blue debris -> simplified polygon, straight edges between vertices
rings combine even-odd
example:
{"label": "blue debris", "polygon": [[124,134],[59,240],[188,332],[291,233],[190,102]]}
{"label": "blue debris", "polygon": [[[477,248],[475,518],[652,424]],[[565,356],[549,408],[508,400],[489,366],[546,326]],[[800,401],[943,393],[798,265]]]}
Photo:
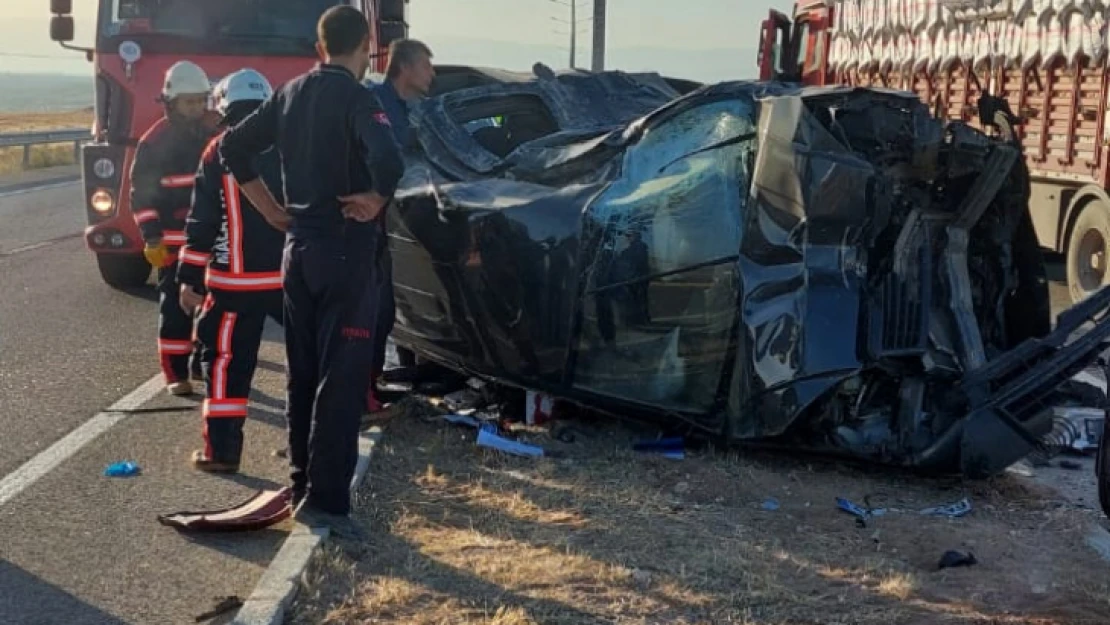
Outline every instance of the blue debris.
{"label": "blue debris", "polygon": [[762,509],[769,511],[777,511],[780,507],[778,500],[772,497],[767,499],[762,505]]}
{"label": "blue debris", "polygon": [[115,463],[111,465],[104,471],[104,475],[110,477],[128,477],[140,474],[141,469],[136,463],[129,461]]}
{"label": "blue debris", "polygon": [[482,424],[478,419],[472,416],[459,414],[453,414],[442,417],[444,421],[457,425],[463,425],[479,429],[481,428]]}
{"label": "blue debris", "polygon": [[645,440],[633,444],[633,451],[658,453],[669,459],[680,460],[685,459],[684,448],[685,443],[682,437]]}
{"label": "blue debris", "polygon": [[477,440],[478,445],[495,449],[509,454],[526,457],[541,457],[545,455],[543,448],[514,441],[504,438],[496,433],[496,428],[484,425],[480,428]]}
{"label": "blue debris", "polygon": [[932,516],[942,516],[950,518],[959,518],[964,516],[972,511],[972,505],[968,497],[950,505],[927,508],[920,511],[918,514]]}
{"label": "blue debris", "polygon": [[860,519],[865,521],[871,518],[882,516],[886,513],[886,509],[880,508],[879,509],[863,508],[846,499],[839,497],[836,499],[838,508],[853,515]]}

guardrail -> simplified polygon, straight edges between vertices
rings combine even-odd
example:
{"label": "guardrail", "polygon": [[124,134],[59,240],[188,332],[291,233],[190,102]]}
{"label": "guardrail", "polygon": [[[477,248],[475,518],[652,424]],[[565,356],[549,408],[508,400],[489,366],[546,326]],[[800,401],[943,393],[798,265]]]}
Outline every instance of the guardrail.
{"label": "guardrail", "polygon": [[13,147],[23,147],[23,167],[27,169],[30,165],[31,146],[44,145],[62,143],[74,143],[74,160],[79,162],[81,144],[92,139],[90,129],[85,128],[81,129],[68,129],[34,132],[0,134],[0,148]]}

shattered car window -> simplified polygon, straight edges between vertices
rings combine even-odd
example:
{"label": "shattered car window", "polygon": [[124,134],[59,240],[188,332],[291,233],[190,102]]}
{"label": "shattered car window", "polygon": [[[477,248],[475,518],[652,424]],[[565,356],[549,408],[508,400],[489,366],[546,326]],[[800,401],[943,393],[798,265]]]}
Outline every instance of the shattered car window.
{"label": "shattered car window", "polygon": [[591,205],[586,228],[596,238],[597,252],[586,272],[586,294],[575,384],[581,388],[638,401],[658,403],[678,409],[707,410],[714,402],[735,315],[737,279],[735,261],[741,237],[742,216],[750,178],[746,167],[754,144],[753,104],[748,100],[726,100],[689,110],[651,129],[623,158],[623,176]]}

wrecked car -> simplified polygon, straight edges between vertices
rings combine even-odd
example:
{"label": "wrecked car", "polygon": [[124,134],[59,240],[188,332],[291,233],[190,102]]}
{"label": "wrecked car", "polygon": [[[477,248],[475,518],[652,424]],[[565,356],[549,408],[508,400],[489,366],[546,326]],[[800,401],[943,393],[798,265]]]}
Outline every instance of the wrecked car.
{"label": "wrecked car", "polygon": [[533,75],[455,66],[438,69],[436,91],[412,111],[417,141],[406,149],[407,171],[388,217],[398,315],[393,340],[428,359],[458,371],[546,393],[600,410],[663,420],[735,442],[778,446],[948,474],[991,476],[1028,454],[1051,428],[1051,404],[1058,389],[1097,357],[1110,333],[1110,290],[1098,293],[1052,322],[1043,259],[1028,215],[1029,176],[1018,144],[984,134],[961,121],[939,122],[913,94],[875,89],[809,88],[777,83],[735,82],[707,86],[646,74],[535,71]]}

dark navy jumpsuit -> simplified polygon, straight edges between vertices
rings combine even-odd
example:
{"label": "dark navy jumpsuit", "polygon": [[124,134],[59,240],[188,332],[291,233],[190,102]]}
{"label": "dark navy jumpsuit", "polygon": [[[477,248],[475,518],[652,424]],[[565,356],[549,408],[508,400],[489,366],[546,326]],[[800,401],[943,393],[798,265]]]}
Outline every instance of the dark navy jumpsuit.
{"label": "dark navy jumpsuit", "polygon": [[179,303],[175,253],[184,242],[184,220],[189,210],[197,165],[211,135],[199,124],[177,121],[164,116],[149,128],[139,141],[131,170],[131,208],[144,242],[162,241],[172,255],[166,266],[157,268],[159,299],[158,351],[162,373],[167,384],[188,380],[190,374],[190,359],[194,354],[193,319],[181,309]]}
{"label": "dark navy jumpsuit", "polygon": [[403,164],[386,117],[375,97],[344,67],[322,64],[284,85],[252,115],[226,133],[219,149],[224,163],[241,185],[256,179],[255,157],[275,145],[281,154],[285,201],[291,220],[283,257],[284,320],[288,369],[287,412],[294,498],[307,497],[308,504],[327,513],[344,515],[350,512],[349,486],[357,463],[359,429],[373,361],[373,342],[380,305],[376,298],[385,279],[385,237],[380,222],[360,223],[343,218],[339,196],[372,191],[390,199],[403,173]]}
{"label": "dark navy jumpsuit", "polygon": [[[391,82],[387,80],[383,84],[374,86],[370,89],[378,99],[390,123],[399,148],[403,153],[412,138],[409,120],[409,111],[407,103],[401,97]],[[372,381],[382,374],[384,368],[388,337],[392,331],[395,321],[395,304],[393,288],[391,256],[386,248],[386,261],[389,265],[388,283],[382,293],[377,332],[374,338],[374,360],[372,372]],[[384,229],[386,224],[384,214],[381,222]],[[373,411],[373,403],[368,396],[368,401]],[[374,392],[373,385],[369,391]]]}
{"label": "dark navy jumpsuit", "polygon": [[[243,445],[243,427],[247,414],[249,397],[266,319],[270,317],[281,323],[283,319],[281,266],[285,235],[270,225],[241,192],[234,179],[219,162],[216,137],[204,153],[197,173],[192,207],[185,225],[185,245],[181,250],[178,281],[208,295],[196,324],[206,384],[206,398],[202,408],[204,456],[208,460],[233,466],[239,466]],[[277,151],[272,149],[258,157],[257,166],[266,185],[277,198],[281,198],[281,166]]]}

